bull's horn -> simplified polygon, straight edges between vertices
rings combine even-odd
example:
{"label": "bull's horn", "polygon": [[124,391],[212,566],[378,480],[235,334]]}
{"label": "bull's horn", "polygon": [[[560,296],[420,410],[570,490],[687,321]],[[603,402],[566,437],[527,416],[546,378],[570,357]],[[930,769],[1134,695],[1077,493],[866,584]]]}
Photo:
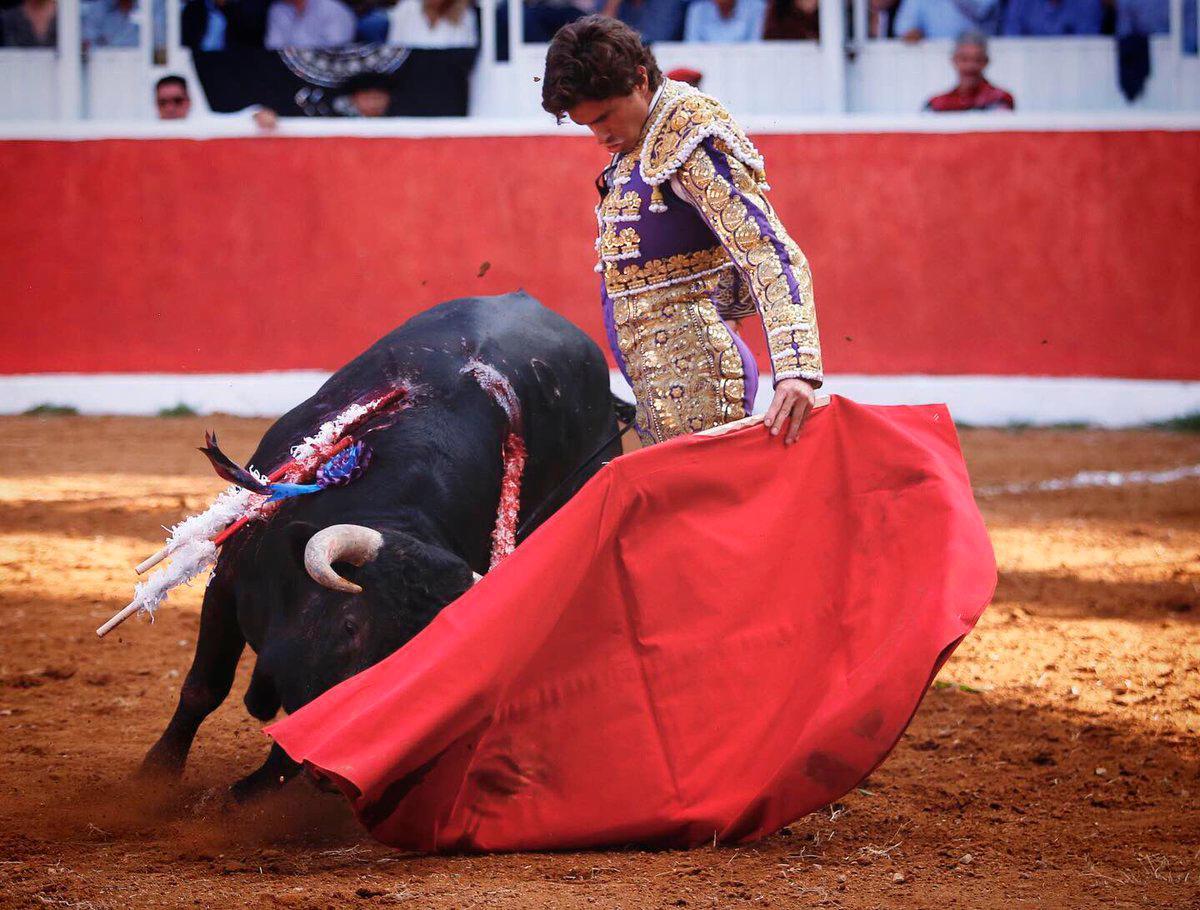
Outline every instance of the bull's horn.
{"label": "bull's horn", "polygon": [[478,582],[482,580],[483,576],[476,572],[472,572],[473,578],[473,584]]}
{"label": "bull's horn", "polygon": [[364,526],[349,524],[340,524],[327,527],[312,536],[305,547],[304,562],[307,573],[316,582],[330,589],[357,594],[362,592],[361,586],[339,575],[332,567],[333,563],[339,561],[361,566],[374,559],[383,543],[383,537],[378,531]]}

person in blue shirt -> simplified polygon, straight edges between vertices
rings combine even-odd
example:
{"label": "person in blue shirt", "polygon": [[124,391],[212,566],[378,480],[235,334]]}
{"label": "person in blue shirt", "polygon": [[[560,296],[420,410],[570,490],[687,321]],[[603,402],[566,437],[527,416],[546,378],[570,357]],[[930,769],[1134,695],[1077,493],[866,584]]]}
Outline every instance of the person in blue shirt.
{"label": "person in blue shirt", "polygon": [[181,44],[194,50],[215,51],[246,47],[262,48],[264,41],[268,0],[186,0],[181,16]]}
{"label": "person in blue shirt", "polygon": [[999,0],[903,0],[894,20],[894,33],[909,42],[918,41],[924,38],[956,38],[964,32],[973,31],[989,36],[997,34],[999,22]]}
{"label": "person in blue shirt", "polygon": [[139,40],[139,25],[133,14],[136,8],[134,0],[91,0],[81,5],[81,37],[86,45],[94,47],[137,47]]}
{"label": "person in blue shirt", "polygon": [[681,40],[683,36],[684,20],[686,5],[684,0],[605,0],[600,14],[623,21],[639,33],[646,43]]}
{"label": "person in blue shirt", "polygon": [[1116,20],[1116,36],[1165,34],[1170,32],[1170,19],[1168,0],[1116,0],[1117,15]]}
{"label": "person in blue shirt", "polygon": [[1102,0],[1008,0],[1003,26],[1003,34],[1008,36],[1100,35],[1104,11]]}
{"label": "person in blue shirt", "polygon": [[181,17],[181,44],[202,51],[221,51],[225,49],[228,22],[220,4],[215,0],[190,0],[184,7]]}
{"label": "person in blue shirt", "polygon": [[[87,0],[81,4],[81,36],[85,47],[137,47],[139,42],[139,23],[135,15],[138,9],[138,0]],[[152,43],[160,47],[166,44],[165,6],[156,4],[152,8]]]}
{"label": "person in blue shirt", "polygon": [[767,0],[694,0],[687,9],[684,32],[684,40],[690,42],[712,42],[717,43],[752,42],[762,40]]}

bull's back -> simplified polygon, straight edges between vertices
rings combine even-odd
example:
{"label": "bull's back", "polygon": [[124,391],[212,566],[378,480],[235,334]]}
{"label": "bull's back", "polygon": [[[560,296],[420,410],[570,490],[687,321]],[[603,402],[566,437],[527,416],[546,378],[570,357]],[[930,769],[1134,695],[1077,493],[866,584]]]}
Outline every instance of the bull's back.
{"label": "bull's back", "polygon": [[[464,298],[442,303],[407,320],[333,374],[314,395],[282,416],[265,434],[251,462],[260,470],[271,470],[286,459],[291,447],[356,401],[364,401],[400,384],[412,385],[426,404],[451,401],[457,396],[479,394],[460,370],[471,357],[496,368],[509,379],[521,400],[525,414],[532,466],[561,454],[570,457],[578,447],[593,446],[613,425],[608,393],[608,370],[599,348],[582,330],[523,291],[498,296]],[[552,440],[572,452],[540,452]]]}

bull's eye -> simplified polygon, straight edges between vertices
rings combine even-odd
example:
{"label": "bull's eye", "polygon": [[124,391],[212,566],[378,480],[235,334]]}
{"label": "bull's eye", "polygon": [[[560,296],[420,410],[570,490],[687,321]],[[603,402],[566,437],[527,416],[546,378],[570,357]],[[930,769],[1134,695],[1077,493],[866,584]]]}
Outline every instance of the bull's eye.
{"label": "bull's eye", "polygon": [[344,630],[347,635],[352,636],[356,633],[358,628],[355,622],[348,618],[344,620],[343,627]]}

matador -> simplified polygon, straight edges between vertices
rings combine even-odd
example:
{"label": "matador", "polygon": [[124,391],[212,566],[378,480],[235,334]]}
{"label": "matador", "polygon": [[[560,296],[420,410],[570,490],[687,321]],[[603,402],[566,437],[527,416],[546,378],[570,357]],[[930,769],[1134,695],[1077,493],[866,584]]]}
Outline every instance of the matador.
{"label": "matador", "polygon": [[543,107],[588,127],[614,158],[597,182],[597,265],[605,326],[615,360],[632,388],[637,404],[637,430],[647,444],[737,421],[751,412],[759,380],[758,367],[739,331],[741,321],[758,313],[764,327],[775,393],[765,419],[772,432],[793,441],[822,381],[822,364],[810,270],[803,253],[787,233],[767,197],[768,186],[762,156],[719,102],[689,85],[664,78],[638,34],[617,20],[589,15],[558,31],[547,55]]}

